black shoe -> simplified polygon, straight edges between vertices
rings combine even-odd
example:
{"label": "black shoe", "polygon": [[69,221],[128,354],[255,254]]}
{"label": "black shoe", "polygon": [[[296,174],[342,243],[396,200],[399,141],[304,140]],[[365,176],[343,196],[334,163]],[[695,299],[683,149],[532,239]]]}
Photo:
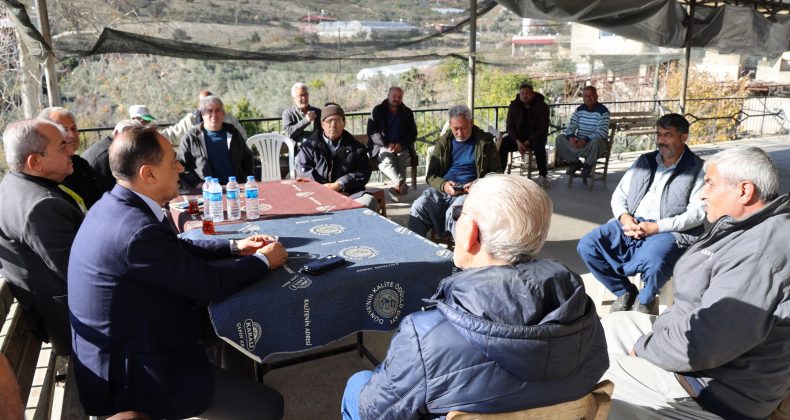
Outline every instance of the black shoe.
{"label": "black shoe", "polygon": [[584,164],[581,167],[581,172],[580,176],[585,179],[590,177],[592,171],[592,167],[590,165]]}
{"label": "black shoe", "polygon": [[653,298],[653,301],[645,305],[638,302],[634,304],[632,309],[637,312],[652,315],[658,315],[658,299]]}
{"label": "black shoe", "polygon": [[614,312],[631,310],[631,309],[636,299],[636,293],[626,292],[624,294],[617,298],[611,306],[610,313]]}
{"label": "black shoe", "polygon": [[582,167],[582,163],[579,161],[575,161],[577,162],[570,162],[567,169],[566,170],[566,175],[570,176],[574,176],[576,172],[577,171]]}

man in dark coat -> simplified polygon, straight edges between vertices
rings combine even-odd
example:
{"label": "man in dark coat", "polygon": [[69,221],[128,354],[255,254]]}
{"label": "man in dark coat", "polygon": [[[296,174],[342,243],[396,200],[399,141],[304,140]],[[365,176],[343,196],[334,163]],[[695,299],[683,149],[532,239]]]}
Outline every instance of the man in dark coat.
{"label": "man in dark coat", "polygon": [[377,159],[379,170],[383,173],[394,183],[390,191],[392,198],[399,200],[400,196],[408,194],[408,184],[406,180],[406,171],[413,157],[416,153],[414,146],[417,134],[417,130],[413,112],[403,102],[403,90],[398,86],[389,87],[387,99],[374,107],[368,120],[367,133],[369,138],[368,145],[371,158]]}
{"label": "man in dark coat", "polygon": [[16,298],[31,320],[38,337],[51,343],[56,354],[68,355],[71,351],[67,301],[67,276],[70,249],[84,216],[73,197],[60,188],[61,183],[74,169],[69,153],[70,147],[62,129],[53,123],[43,120],[30,120],[9,124],[3,135],[3,144],[7,162],[11,170],[0,183],[0,254],[4,278],[9,282]]}
{"label": "man in dark coat", "polygon": [[303,176],[320,183],[332,190],[348,196],[373,210],[378,208],[377,202],[373,196],[365,192],[365,187],[372,173],[366,148],[345,130],[345,116],[344,111],[338,104],[329,104],[321,110],[321,121],[322,131],[317,131],[304,141],[296,158],[296,164],[303,172]]}
{"label": "man in dark coat", "polygon": [[499,146],[499,154],[503,169],[507,167],[508,156],[511,152],[516,151],[523,155],[531,150],[534,154],[539,174],[537,182],[543,188],[548,187],[547,174],[547,155],[545,150],[549,126],[549,109],[542,94],[535,92],[530,84],[521,84],[518,95],[509,105],[506,123],[507,132]]}
{"label": "man in dark coat", "polygon": [[425,310],[405,317],[392,341],[385,361],[373,371],[359,372],[349,379],[343,398],[342,413],[345,419],[404,419],[435,418],[456,410],[478,413],[507,412],[579,399],[594,387],[608,366],[605,337],[592,300],[587,296],[580,276],[555,261],[534,259],[546,240],[553,207],[548,195],[532,181],[517,176],[489,175],[473,185],[463,207],[458,206],[454,263],[465,271],[443,280]]}
{"label": "man in dark coat", "polygon": [[80,145],[79,133],[74,114],[70,111],[61,107],[50,107],[41,111],[38,118],[50,121],[61,126],[65,133],[65,138],[68,144],[67,150],[72,160],[73,172],[62,181],[62,187],[78,204],[85,213],[100,197],[103,192],[99,186],[95,174],[87,161],[75,153]]}
{"label": "man in dark coat", "polygon": [[82,155],[82,156],[89,164],[93,170],[100,188],[105,192],[112,190],[116,183],[116,180],[111,172],[109,162],[109,148],[113,139],[117,137],[128,127],[142,125],[138,120],[130,119],[121,120],[115,127],[112,136],[106,136],[89,147]]}

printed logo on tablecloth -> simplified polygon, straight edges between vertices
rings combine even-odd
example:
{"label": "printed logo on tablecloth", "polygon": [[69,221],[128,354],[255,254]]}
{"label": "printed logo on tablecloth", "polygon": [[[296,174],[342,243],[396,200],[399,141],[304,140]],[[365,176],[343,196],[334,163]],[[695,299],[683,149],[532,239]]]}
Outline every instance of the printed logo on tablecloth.
{"label": "printed logo on tablecloth", "polygon": [[322,225],[317,225],[311,228],[310,232],[314,234],[324,236],[337,234],[341,233],[345,231],[345,227],[341,225],[335,224],[320,224]]}
{"label": "printed logo on tablecloth", "polygon": [[403,309],[405,292],[399,283],[387,281],[376,285],[366,299],[365,305],[367,313],[375,323],[382,325],[386,322],[390,325],[397,324]]}
{"label": "printed logo on tablecloth", "polygon": [[369,209],[365,209],[364,211],[363,209],[363,214],[367,216],[369,216],[377,214],[377,213]]}
{"label": "printed logo on tablecloth", "polygon": [[281,184],[286,185],[291,185],[297,182],[296,180],[291,179],[281,180]]}
{"label": "printed logo on tablecloth", "polygon": [[247,223],[238,230],[240,233],[253,234],[254,234],[260,231],[260,227],[258,225],[251,223]]}
{"label": "printed logo on tablecloth", "polygon": [[310,191],[303,191],[298,193],[297,192],[296,196],[301,198],[310,197],[314,193]]}
{"label": "printed logo on tablecloth", "polygon": [[398,234],[404,235],[412,233],[413,232],[406,227],[400,226],[399,226],[395,228],[395,232]]}
{"label": "printed logo on tablecloth", "polygon": [[306,277],[301,277],[301,276],[294,279],[290,282],[289,287],[292,290],[304,289],[308,287],[312,284],[312,280]]}
{"label": "printed logo on tablecloth", "polygon": [[239,340],[239,344],[249,351],[253,351],[257,343],[261,336],[262,329],[260,325],[250,319],[246,319],[243,323],[236,323]]}
{"label": "printed logo on tablecloth", "polygon": [[332,205],[323,205],[316,207],[316,211],[321,212],[328,212],[336,208],[336,206]]}
{"label": "printed logo on tablecloth", "polygon": [[259,203],[259,212],[265,212],[271,210],[273,207],[274,206],[264,203]]}
{"label": "printed logo on tablecloth", "polygon": [[447,249],[439,249],[441,250],[437,250],[435,254],[439,257],[444,258],[452,258],[453,252]]}
{"label": "printed logo on tablecloth", "polygon": [[352,246],[343,249],[338,252],[339,255],[345,259],[358,261],[373,258],[378,255],[379,252],[375,249],[371,247],[367,246]]}

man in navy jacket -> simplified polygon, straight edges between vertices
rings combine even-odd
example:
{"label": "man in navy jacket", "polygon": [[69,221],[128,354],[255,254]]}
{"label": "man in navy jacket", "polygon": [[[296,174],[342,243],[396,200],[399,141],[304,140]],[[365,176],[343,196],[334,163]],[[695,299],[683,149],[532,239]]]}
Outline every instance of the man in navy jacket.
{"label": "man in navy jacket", "polygon": [[474,184],[464,204],[453,216],[457,218],[454,263],[465,270],[442,281],[425,311],[406,316],[392,341],[385,361],[373,371],[359,372],[350,378],[344,394],[342,412],[345,419],[411,419],[440,417],[454,410],[482,413],[506,412],[579,399],[594,387],[608,366],[605,337],[593,303],[586,293],[580,277],[556,261],[534,259],[547,237],[552,209],[550,198],[537,184],[520,176],[490,175]]}
{"label": "man in navy jacket", "polygon": [[[152,127],[132,127],[110,146],[110,166],[119,183],[93,207],[75,238],[70,258],[68,291],[76,379],[82,403],[90,415],[105,415],[123,411],[135,411],[153,418],[181,418],[199,416],[206,418],[278,418],[282,416],[282,397],[271,388],[235,377],[210,365],[201,338],[201,305],[213,300],[221,300],[262,277],[267,270],[280,267],[288,256],[283,245],[262,234],[238,241],[216,240],[192,241],[177,238],[165,219],[161,206],[177,195],[179,174],[184,170],[167,140]],[[219,269],[207,261],[232,256],[244,257]]]}

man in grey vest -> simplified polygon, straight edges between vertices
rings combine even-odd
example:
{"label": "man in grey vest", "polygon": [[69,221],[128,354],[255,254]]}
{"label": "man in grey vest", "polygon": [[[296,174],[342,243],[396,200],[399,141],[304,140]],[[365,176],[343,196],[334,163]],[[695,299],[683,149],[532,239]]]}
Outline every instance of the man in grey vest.
{"label": "man in grey vest", "polygon": [[[614,219],[590,232],[579,241],[577,251],[593,275],[618,297],[611,308],[612,312],[634,309],[639,312],[657,314],[657,292],[670,278],[675,264],[685,248],[693,242],[704,230],[702,224],[705,214],[699,194],[703,186],[702,160],[686,146],[690,125],[682,115],[668,113],[657,121],[657,150],[642,155],[626,173],[616,188],[611,200]],[[628,277],[640,273],[645,285],[640,292]]]}

